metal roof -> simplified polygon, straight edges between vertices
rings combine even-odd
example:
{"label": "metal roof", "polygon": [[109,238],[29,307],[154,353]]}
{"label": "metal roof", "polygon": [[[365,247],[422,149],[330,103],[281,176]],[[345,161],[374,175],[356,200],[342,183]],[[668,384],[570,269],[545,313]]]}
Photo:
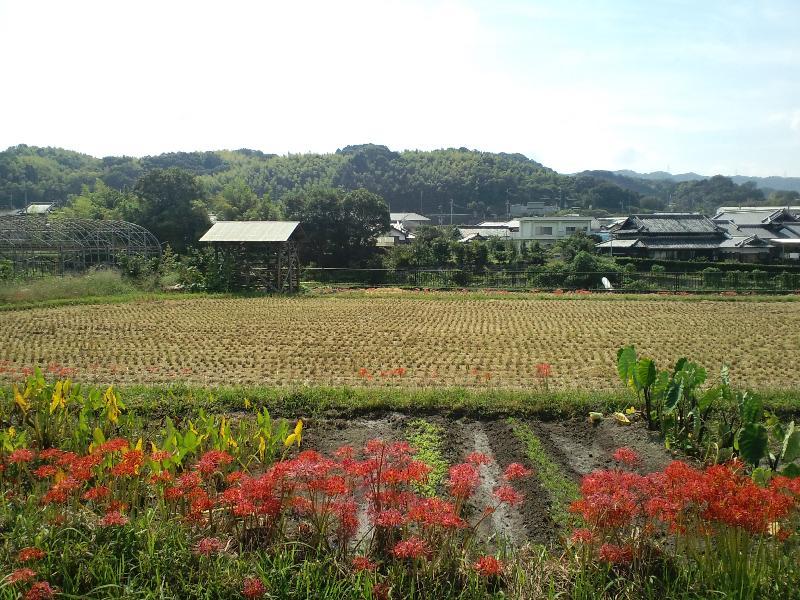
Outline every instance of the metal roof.
{"label": "metal roof", "polygon": [[596,244],[596,248],[604,249],[607,248],[613,249],[614,248],[627,248],[635,246],[640,241],[637,239],[613,239],[600,243]]}
{"label": "metal roof", "polygon": [[302,233],[299,221],[218,221],[200,238],[200,242],[285,242],[294,236],[296,231]]}
{"label": "metal roof", "polygon": [[470,236],[478,235],[486,238],[490,237],[507,238],[511,237],[509,229],[489,228],[481,228],[476,227],[472,228],[457,228],[463,239]]}
{"label": "metal roof", "polygon": [[656,213],[654,214],[642,214],[629,216],[622,224],[616,233],[620,235],[625,234],[640,234],[694,235],[698,234],[721,235],[722,233],[719,227],[704,215],[697,213]]}
{"label": "metal roof", "polygon": [[411,221],[430,221],[430,219],[422,215],[416,213],[410,212],[391,212],[390,215],[390,220],[394,222]]}
{"label": "metal roof", "polygon": [[794,222],[799,220],[795,215],[783,208],[776,209],[772,207],[762,208],[764,209],[753,208],[746,210],[732,210],[720,211],[712,218],[716,221],[721,220],[727,220],[735,222],[738,225],[757,225],[772,224],[774,221],[779,223],[785,221]]}

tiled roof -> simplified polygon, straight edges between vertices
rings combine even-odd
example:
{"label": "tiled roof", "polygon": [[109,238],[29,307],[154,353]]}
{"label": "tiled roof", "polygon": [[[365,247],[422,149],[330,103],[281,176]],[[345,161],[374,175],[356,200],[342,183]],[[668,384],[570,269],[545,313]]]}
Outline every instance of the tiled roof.
{"label": "tiled roof", "polygon": [[720,235],[721,231],[716,224],[703,215],[695,213],[657,213],[645,215],[633,215],[627,218],[617,231],[618,235],[633,234],[677,235],[694,234]]}

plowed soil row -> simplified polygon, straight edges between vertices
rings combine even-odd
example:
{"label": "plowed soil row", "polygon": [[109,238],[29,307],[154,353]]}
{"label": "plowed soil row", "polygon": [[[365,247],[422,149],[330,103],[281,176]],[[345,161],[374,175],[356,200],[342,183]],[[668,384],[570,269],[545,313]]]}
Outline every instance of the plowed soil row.
{"label": "plowed soil row", "polygon": [[[580,421],[553,423],[524,421],[542,441],[551,459],[557,463],[566,476],[578,483],[581,476],[596,469],[609,468],[614,465],[611,455],[615,449],[625,446],[635,449],[642,458],[641,472],[650,472],[664,468],[672,459],[661,443],[639,425],[621,426],[608,419],[596,426]],[[486,421],[463,419],[451,421],[431,416],[430,421],[442,426],[445,432],[443,443],[445,458],[450,465],[463,461],[470,452],[483,452],[492,459],[492,464],[482,469],[482,481],[468,508],[469,515],[475,522],[487,504],[492,504],[492,489],[501,482],[502,469],[514,461],[532,467],[524,445],[514,434],[511,425],[505,420]],[[479,537],[491,546],[506,545],[521,546],[528,542],[552,545],[561,533],[551,517],[552,500],[536,476],[514,482],[514,487],[525,494],[524,502],[518,507],[504,506],[482,522],[478,529]],[[329,454],[345,444],[361,449],[369,439],[403,440],[407,423],[415,417],[395,413],[385,416],[357,419],[311,419],[306,424],[305,446]],[[363,532],[368,529],[366,511],[363,505],[359,512]]]}

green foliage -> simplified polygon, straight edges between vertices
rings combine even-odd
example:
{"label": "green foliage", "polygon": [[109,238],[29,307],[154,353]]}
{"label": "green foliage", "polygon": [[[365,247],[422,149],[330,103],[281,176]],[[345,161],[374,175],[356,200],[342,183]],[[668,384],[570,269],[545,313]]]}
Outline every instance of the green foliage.
{"label": "green foliage", "polygon": [[306,193],[296,193],[286,199],[286,213],[289,218],[300,221],[308,239],[301,248],[304,262],[310,262],[322,267],[364,266],[375,253],[375,238],[389,228],[389,208],[381,197],[364,189],[347,192],[337,189],[326,189],[318,188]]}
{"label": "green foliage", "polygon": [[110,296],[135,293],[137,289],[132,283],[122,278],[119,272],[107,269],[98,269],[79,275],[49,276],[37,279],[17,280],[8,280],[0,284],[0,303],[26,303],[47,301],[57,299],[76,299],[80,298]]}
{"label": "green foliage", "polygon": [[174,168],[166,170],[151,170],[137,182],[134,192],[139,202],[125,211],[126,219],[141,225],[149,230],[163,243],[169,243],[177,252],[182,252],[189,246],[194,244],[211,225],[202,203],[203,191],[196,178],[187,172]]}
{"label": "green foliage", "polygon": [[405,436],[408,441],[415,450],[414,458],[427,464],[431,469],[426,483],[417,485],[420,493],[431,497],[435,495],[447,472],[449,465],[443,456],[443,438],[445,431],[443,427],[422,419],[415,419],[407,424]]}

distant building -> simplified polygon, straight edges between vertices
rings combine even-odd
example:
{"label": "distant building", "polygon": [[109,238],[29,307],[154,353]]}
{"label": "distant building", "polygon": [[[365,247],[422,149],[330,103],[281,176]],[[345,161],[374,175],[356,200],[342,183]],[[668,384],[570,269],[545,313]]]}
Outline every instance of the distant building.
{"label": "distant building", "polygon": [[407,230],[413,230],[422,225],[430,225],[432,220],[422,215],[413,212],[395,213],[390,213],[390,220],[392,224],[398,224]]}
{"label": "distant building", "polygon": [[389,230],[376,238],[376,246],[381,247],[392,247],[399,245],[410,243],[414,239],[415,235],[397,223],[395,223],[390,226]]}
{"label": "distant building", "polygon": [[510,240],[512,233],[508,228],[493,228],[471,227],[464,227],[462,228],[458,228],[458,231],[461,236],[460,242],[483,241],[493,238],[506,240]]}
{"label": "distant building", "polygon": [[33,203],[24,208],[24,213],[28,215],[43,215],[48,214],[52,211],[54,207],[54,203]]}
{"label": "distant building", "polygon": [[524,242],[531,242],[535,241],[541,244],[551,244],[561,239],[567,238],[579,232],[591,233],[594,218],[588,216],[566,215],[564,216],[538,217],[523,217],[519,219],[519,228],[512,236],[515,241]]}
{"label": "distant building", "polygon": [[525,204],[511,204],[509,208],[511,217],[547,216],[555,213],[559,210],[558,206],[549,205],[541,201],[532,201]]}
{"label": "distant building", "polygon": [[774,249],[772,256],[790,259],[800,259],[800,217],[798,212],[793,211],[791,207],[722,207],[713,218],[713,222],[725,230],[732,239],[757,239],[766,243]]}
{"label": "distant building", "polygon": [[615,255],[635,256],[666,260],[687,260],[697,258],[711,259],[732,258],[742,261],[757,262],[769,259],[773,247],[768,242],[755,236],[731,236],[725,228],[700,213],[656,213],[643,215],[631,215],[612,232],[612,239],[598,244],[597,248]]}

